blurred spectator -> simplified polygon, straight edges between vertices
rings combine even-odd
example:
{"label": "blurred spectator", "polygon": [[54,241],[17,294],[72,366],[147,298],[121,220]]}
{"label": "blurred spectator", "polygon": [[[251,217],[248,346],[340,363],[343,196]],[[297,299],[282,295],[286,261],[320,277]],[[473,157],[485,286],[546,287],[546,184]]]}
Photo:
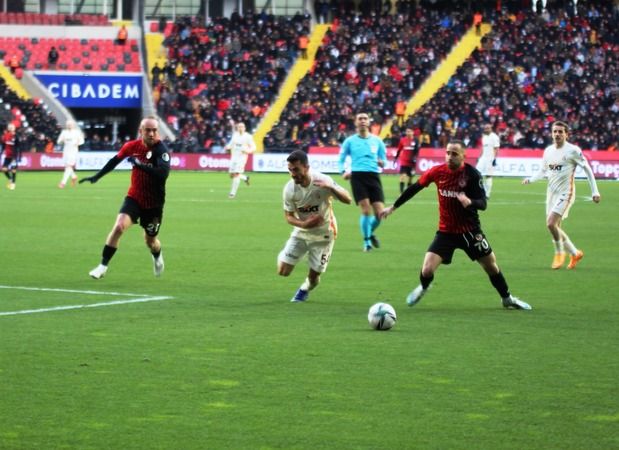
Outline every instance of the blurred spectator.
{"label": "blurred spectator", "polygon": [[123,45],[127,42],[128,36],[128,32],[125,25],[122,25],[117,34],[116,43],[119,45]]}
{"label": "blurred spectator", "polygon": [[56,67],[57,62],[59,58],[59,54],[55,46],[52,46],[48,53],[48,59],[47,57],[48,64],[48,68],[51,69],[55,69]]}

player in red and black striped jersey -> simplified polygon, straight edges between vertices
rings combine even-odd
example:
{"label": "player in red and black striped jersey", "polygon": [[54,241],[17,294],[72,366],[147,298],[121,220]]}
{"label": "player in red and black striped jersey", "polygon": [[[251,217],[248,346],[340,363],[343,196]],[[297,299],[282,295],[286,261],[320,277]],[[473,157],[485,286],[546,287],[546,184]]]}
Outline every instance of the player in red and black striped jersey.
{"label": "player in red and black striped jersey", "polygon": [[140,139],[130,141],[123,145],[118,154],[111,158],[101,170],[93,176],[81,179],[80,183],[86,182],[95,183],[103,176],[112,170],[126,158],[133,166],[131,176],[131,183],[126,197],[103,249],[101,263],[88,274],[97,280],[101,278],[107,273],[108,264],[118,247],[121,236],[131,225],[139,222],[144,230],[145,241],[151,252],[153,260],[154,273],[158,278],[164,270],[164,264],[161,248],[161,244],[157,236],[161,225],[165,200],[165,185],[170,171],[170,155],[166,146],[160,141],[158,120],[154,117],[148,117],[142,120],[139,130]]}
{"label": "player in red and black striped jersey", "polygon": [[416,168],[416,162],[419,151],[419,145],[417,139],[414,134],[414,130],[412,126],[408,126],[405,131],[405,135],[400,140],[397,147],[396,153],[393,161],[399,163],[399,170],[400,176],[399,180],[400,194],[405,190],[405,184],[408,188],[412,183]]}
{"label": "player in red and black striped jersey", "polygon": [[2,166],[0,170],[3,172],[9,181],[7,186],[10,190],[14,190],[15,188],[16,175],[18,163],[20,156],[17,148],[16,135],[16,128],[14,124],[9,123],[6,130],[1,137],[3,147],[0,153],[4,153],[4,158]]}
{"label": "player in red and black striped jersey", "polygon": [[471,260],[478,262],[488,275],[491,283],[500,295],[504,307],[527,310],[531,309],[530,305],[511,295],[506,281],[497,263],[495,255],[481,228],[478,211],[486,209],[487,203],[481,175],[475,168],[464,162],[465,156],[464,144],[460,141],[452,141],[447,146],[445,159],[446,163],[434,167],[423,174],[418,181],[405,190],[392,206],[385,209],[381,215],[384,219],[423,189],[432,183],[436,184],[439,203],[439,228],[433,241],[426,252],[420,275],[420,284],[407,296],[407,305],[412,306],[419,302],[428,289],[440,264],[450,264],[454,253],[457,248],[464,250]]}

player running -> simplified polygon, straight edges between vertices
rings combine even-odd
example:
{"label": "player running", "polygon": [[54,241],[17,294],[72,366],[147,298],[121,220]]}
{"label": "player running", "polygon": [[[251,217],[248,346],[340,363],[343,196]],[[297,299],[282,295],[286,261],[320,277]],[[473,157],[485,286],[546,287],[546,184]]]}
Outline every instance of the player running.
{"label": "player running", "polygon": [[385,218],[433,182],[436,184],[439,204],[439,228],[425,255],[420,275],[420,284],[408,295],[406,302],[410,306],[417,304],[426,293],[434,278],[434,274],[441,264],[450,264],[455,250],[462,249],[472,261],[477,261],[488,275],[491,283],[499,294],[504,307],[526,310],[532,310],[530,305],[511,295],[506,281],[497,263],[495,255],[481,228],[478,211],[486,209],[487,204],[480,173],[470,165],[464,162],[465,156],[464,144],[460,141],[452,141],[447,145],[445,158],[446,163],[434,167],[423,174],[418,181],[404,191],[393,205],[383,210],[382,217]]}
{"label": "player running", "polygon": [[124,144],[116,156],[111,158],[101,170],[93,176],[81,179],[80,183],[86,182],[95,183],[106,174],[111,171],[125,158],[133,164],[130,186],[115,223],[108,236],[102,252],[101,263],[88,273],[94,280],[104,277],[108,269],[109,262],[117,250],[121,236],[131,225],[139,222],[144,230],[145,243],[152,253],[154,275],[160,277],[164,269],[164,262],[161,249],[161,244],[157,236],[162,222],[163,208],[165,201],[165,185],[170,171],[170,157],[167,147],[161,142],[159,134],[159,125],[156,117],[147,117],[142,120],[139,129],[140,139],[130,141]]}

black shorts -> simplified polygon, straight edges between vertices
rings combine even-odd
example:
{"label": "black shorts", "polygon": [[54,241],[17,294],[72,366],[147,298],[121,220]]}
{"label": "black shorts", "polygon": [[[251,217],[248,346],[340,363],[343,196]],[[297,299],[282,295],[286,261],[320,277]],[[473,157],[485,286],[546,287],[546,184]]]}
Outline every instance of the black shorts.
{"label": "black shorts", "polygon": [[410,165],[400,165],[399,172],[401,174],[405,174],[409,177],[412,177],[414,172],[415,164],[413,163]]}
{"label": "black shorts", "polygon": [[130,216],[134,224],[137,224],[139,219],[139,224],[145,231],[147,235],[152,237],[157,236],[161,225],[163,212],[163,207],[159,207],[146,209],[141,208],[137,202],[132,198],[126,197],[120,209],[119,213],[123,213]]}
{"label": "black shorts", "polygon": [[355,202],[358,203],[364,199],[369,199],[371,203],[380,202],[384,202],[384,195],[381,181],[378,173],[370,172],[351,172],[351,186]]}
{"label": "black shorts", "polygon": [[481,230],[477,230],[460,234],[437,232],[433,241],[429,246],[428,251],[439,255],[443,260],[443,264],[451,264],[454,251],[458,248],[464,250],[471,260],[475,261],[492,253],[492,249],[484,234]]}
{"label": "black shorts", "polygon": [[2,167],[10,170],[18,168],[17,167],[17,161],[13,160],[15,159],[11,157],[5,157]]}

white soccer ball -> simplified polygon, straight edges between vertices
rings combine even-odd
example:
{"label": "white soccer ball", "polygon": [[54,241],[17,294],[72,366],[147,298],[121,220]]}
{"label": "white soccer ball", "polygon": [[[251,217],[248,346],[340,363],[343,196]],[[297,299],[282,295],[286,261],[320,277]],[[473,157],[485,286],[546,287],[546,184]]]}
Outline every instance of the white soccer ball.
{"label": "white soccer ball", "polygon": [[380,302],[371,306],[368,313],[368,320],[371,327],[376,330],[389,330],[396,324],[397,318],[396,313],[393,307],[386,303]]}

